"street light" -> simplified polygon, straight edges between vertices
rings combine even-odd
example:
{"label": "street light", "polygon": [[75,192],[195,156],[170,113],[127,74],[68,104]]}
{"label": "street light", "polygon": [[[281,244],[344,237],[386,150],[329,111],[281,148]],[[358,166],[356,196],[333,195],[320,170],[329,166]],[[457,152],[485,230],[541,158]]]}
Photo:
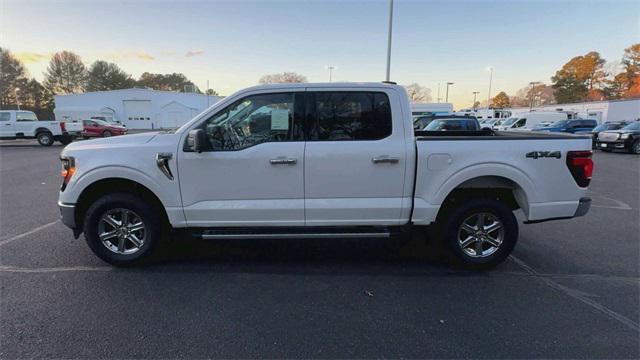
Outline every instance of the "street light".
{"label": "street light", "polygon": [[528,83],[532,86],[532,87],[530,91],[530,98],[531,96],[530,105],[530,110],[531,112],[534,104],[534,100],[535,94],[534,92],[536,84],[540,84],[540,82],[536,81]]}
{"label": "street light", "polygon": [[492,79],[494,68],[490,66],[488,69],[490,72],[489,84],[488,95],[488,100],[487,107],[489,108],[491,105],[491,93]]}
{"label": "street light", "polygon": [[440,94],[440,87],[441,83],[439,82],[438,82],[438,86],[437,99],[437,103],[440,103],[441,99]]}
{"label": "street light", "polygon": [[390,81],[390,65],[391,53],[392,35],[392,31],[393,9],[393,0],[389,0],[389,7],[388,30],[388,42],[387,53],[386,76],[386,81]]}
{"label": "street light", "polygon": [[327,69],[329,70],[329,82],[332,82],[332,71],[335,69],[337,69],[337,67],[333,65],[327,65],[326,68]]}
{"label": "street light", "polygon": [[478,93],[479,95],[479,91],[475,91],[473,92],[474,98],[472,108],[475,109],[476,107],[476,97]]}
{"label": "street light", "polygon": [[14,87],[14,93],[16,98],[17,108],[18,111],[21,110],[20,107],[19,99],[18,95],[19,89],[17,86],[15,89]]}
{"label": "street light", "polygon": [[449,103],[448,102],[449,86],[455,84],[452,82],[447,82],[446,85],[446,90],[445,103]]}

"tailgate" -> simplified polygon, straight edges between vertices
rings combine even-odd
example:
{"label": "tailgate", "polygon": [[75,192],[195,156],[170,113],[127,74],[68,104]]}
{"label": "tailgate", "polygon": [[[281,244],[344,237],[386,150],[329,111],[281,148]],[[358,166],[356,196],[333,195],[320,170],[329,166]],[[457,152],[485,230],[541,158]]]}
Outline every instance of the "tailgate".
{"label": "tailgate", "polygon": [[83,123],[80,121],[66,121],[64,122],[65,130],[69,133],[80,133],[84,130]]}

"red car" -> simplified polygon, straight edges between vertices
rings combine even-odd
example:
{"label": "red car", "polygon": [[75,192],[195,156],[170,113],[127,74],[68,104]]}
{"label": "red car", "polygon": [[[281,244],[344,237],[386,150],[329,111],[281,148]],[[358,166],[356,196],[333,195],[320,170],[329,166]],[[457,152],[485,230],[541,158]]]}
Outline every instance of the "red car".
{"label": "red car", "polygon": [[83,131],[82,136],[86,138],[89,137],[107,137],[127,134],[127,130],[125,127],[112,124],[102,120],[93,119],[91,120],[83,120]]}

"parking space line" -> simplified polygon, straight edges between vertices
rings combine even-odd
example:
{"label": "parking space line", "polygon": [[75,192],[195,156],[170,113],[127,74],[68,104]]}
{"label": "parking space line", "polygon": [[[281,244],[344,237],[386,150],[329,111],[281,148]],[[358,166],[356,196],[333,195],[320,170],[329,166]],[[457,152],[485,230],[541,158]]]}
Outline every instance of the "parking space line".
{"label": "parking space line", "polygon": [[546,285],[567,295],[614,319],[633,330],[640,332],[640,324],[590,299],[582,292],[574,290],[562,285],[547,277],[541,275],[523,261],[512,255],[509,257],[518,265],[531,275],[536,277],[543,281]]}
{"label": "parking space line", "polygon": [[1,246],[14,241],[20,239],[37,232],[56,224],[59,223],[59,219],[55,221],[51,222],[35,228],[31,230],[14,236],[6,239],[0,240],[0,246]]}
{"label": "parking space line", "polygon": [[92,267],[82,266],[66,267],[44,268],[28,268],[8,266],[0,266],[0,272],[26,273],[44,273],[61,272],[88,271],[92,272],[99,271],[112,271],[115,269],[112,267],[105,266],[103,267]]}

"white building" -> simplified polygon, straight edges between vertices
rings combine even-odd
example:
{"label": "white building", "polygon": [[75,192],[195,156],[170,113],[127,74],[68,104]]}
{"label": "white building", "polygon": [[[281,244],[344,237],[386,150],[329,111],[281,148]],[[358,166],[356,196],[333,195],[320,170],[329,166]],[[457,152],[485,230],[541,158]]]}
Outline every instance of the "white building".
{"label": "white building", "polygon": [[109,121],[120,122],[131,129],[154,129],[179,127],[222,98],[195,93],[184,93],[137,88],[117,90],[92,92],[79,94],[59,95],[54,96],[55,106],[54,114],[57,120],[81,120],[93,117],[102,117]]}
{"label": "white building", "polygon": [[[596,119],[602,122],[627,120],[628,121],[635,120],[640,118],[640,99],[630,99],[628,100],[616,100],[600,101],[565,104],[555,104],[540,106],[534,106],[533,109],[537,111],[561,111],[577,113],[580,118],[591,118]],[[529,111],[529,107],[523,107],[521,108],[514,108],[510,109],[514,115],[520,113]]]}

